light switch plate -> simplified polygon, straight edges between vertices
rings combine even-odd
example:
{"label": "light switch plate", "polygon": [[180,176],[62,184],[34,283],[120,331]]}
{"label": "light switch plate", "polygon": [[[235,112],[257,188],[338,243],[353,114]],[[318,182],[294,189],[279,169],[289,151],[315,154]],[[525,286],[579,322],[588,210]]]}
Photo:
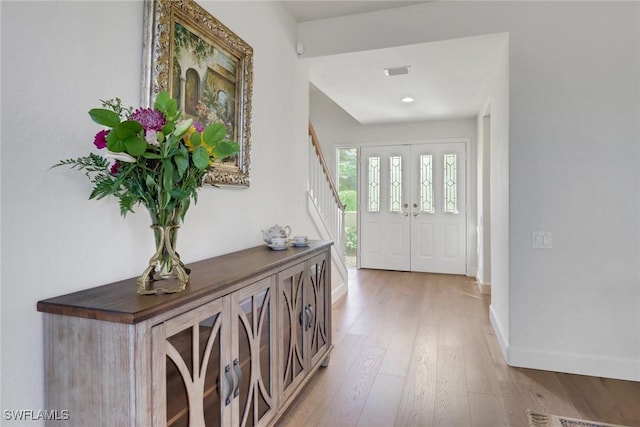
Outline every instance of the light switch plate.
{"label": "light switch plate", "polygon": [[552,236],[551,232],[533,231],[531,237],[531,247],[534,249],[552,249]]}

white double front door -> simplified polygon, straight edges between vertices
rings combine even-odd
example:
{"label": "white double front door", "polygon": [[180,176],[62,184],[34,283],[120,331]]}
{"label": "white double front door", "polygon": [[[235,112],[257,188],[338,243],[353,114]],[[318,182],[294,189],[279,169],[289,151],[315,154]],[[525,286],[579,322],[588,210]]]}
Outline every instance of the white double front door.
{"label": "white double front door", "polygon": [[359,249],[360,253],[360,268],[366,268],[458,274],[464,274],[466,267],[466,144],[463,142],[361,147],[359,195],[360,231]]}

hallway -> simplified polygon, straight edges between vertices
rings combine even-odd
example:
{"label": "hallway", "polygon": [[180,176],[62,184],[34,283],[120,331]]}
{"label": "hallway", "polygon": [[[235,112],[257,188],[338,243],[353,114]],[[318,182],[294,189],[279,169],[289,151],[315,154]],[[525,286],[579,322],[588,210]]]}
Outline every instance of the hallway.
{"label": "hallway", "polygon": [[451,427],[474,426],[527,426],[526,410],[640,427],[640,383],[509,367],[505,364],[488,317],[489,296],[480,295],[472,279],[462,276],[350,269],[350,292],[333,306],[334,351],[328,368],[319,370],[279,422],[277,426],[436,426]]}

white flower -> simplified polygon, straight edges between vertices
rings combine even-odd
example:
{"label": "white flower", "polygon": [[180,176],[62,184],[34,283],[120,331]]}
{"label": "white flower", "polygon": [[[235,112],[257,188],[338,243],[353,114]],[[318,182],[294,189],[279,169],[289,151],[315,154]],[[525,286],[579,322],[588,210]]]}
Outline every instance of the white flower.
{"label": "white flower", "polygon": [[157,139],[157,131],[151,129],[146,131],[145,140],[146,140],[148,144],[155,146],[160,146],[160,145]]}
{"label": "white flower", "polygon": [[107,157],[120,161],[128,163],[135,163],[137,159],[124,152],[120,152],[116,153],[107,150],[106,155]]}

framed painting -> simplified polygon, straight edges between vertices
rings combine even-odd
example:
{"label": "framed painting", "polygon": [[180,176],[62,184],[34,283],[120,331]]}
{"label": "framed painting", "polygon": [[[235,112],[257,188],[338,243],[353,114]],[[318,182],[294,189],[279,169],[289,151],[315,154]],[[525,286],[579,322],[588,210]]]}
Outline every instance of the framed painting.
{"label": "framed painting", "polygon": [[203,183],[218,186],[249,187],[251,133],[250,129],[253,76],[253,49],[193,0],[146,0],[144,17],[145,33],[142,105],[150,106],[158,92],[165,90],[178,101],[178,106],[185,114],[205,126],[215,122],[223,123],[227,130],[227,138],[235,141],[241,146],[238,154],[213,165],[205,176]]}

